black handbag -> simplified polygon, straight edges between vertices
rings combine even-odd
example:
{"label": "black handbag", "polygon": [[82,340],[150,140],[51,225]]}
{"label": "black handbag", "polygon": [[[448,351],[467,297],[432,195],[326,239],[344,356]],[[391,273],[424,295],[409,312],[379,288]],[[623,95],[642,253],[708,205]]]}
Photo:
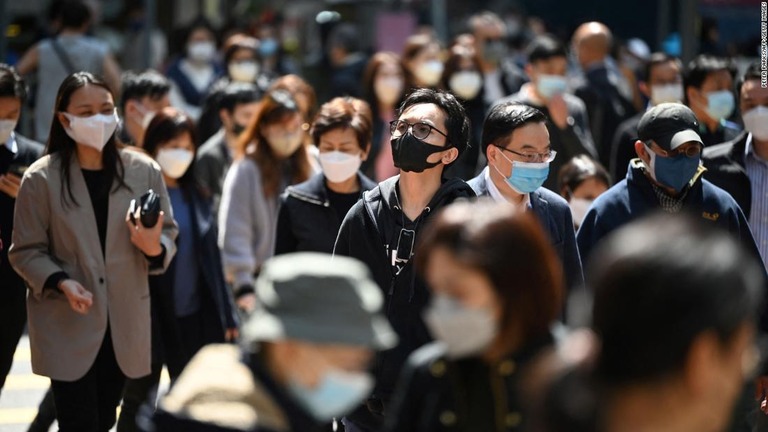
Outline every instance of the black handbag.
{"label": "black handbag", "polygon": [[138,201],[135,199],[131,200],[129,211],[129,216],[132,223],[136,226],[136,220],[135,215],[138,207],[139,211],[141,224],[146,228],[153,228],[157,223],[159,218],[160,208],[160,196],[151,189],[149,189],[145,194],[140,197]]}

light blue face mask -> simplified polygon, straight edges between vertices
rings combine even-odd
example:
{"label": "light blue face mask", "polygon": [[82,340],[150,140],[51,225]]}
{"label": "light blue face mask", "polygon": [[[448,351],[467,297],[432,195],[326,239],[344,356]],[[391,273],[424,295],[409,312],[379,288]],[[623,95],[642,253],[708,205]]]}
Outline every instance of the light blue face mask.
{"label": "light blue face mask", "polygon": [[727,119],[733,113],[735,106],[735,101],[733,93],[727,90],[713,92],[707,93],[708,104],[706,110],[709,116],[719,121],[723,119]]}
{"label": "light blue face mask", "polygon": [[537,91],[543,98],[548,99],[566,92],[567,88],[567,81],[565,77],[557,75],[540,75],[537,81],[536,86]]}
{"label": "light blue face mask", "polygon": [[510,159],[500,150],[500,154],[512,164],[512,170],[510,176],[505,176],[494,164],[494,168],[505,178],[508,185],[516,192],[520,194],[526,194],[531,193],[541,187],[546,180],[549,174],[549,162],[539,163],[530,163],[514,161]]}
{"label": "light blue face mask", "polygon": [[339,417],[350,412],[367,397],[370,395],[374,385],[374,381],[370,374],[359,372],[355,373],[338,370],[331,370],[325,373],[317,387],[312,389],[291,380],[288,389],[293,398],[317,420],[323,422],[331,421],[335,417]]}

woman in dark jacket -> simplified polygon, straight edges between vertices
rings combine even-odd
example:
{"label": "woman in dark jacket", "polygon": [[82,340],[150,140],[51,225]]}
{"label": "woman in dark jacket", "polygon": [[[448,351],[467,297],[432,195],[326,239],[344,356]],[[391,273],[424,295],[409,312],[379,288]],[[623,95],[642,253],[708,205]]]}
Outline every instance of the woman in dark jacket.
{"label": "woman in dark jacket", "polygon": [[305,182],[288,188],[283,196],[278,219],[275,255],[301,251],[308,251],[332,253],[340,225],[349,210],[365,191],[372,189],[377,185],[359,171],[362,162],[367,158],[371,145],[371,111],[367,103],[358,99],[346,97],[334,99],[322,106],[312,126],[311,135],[319,151],[319,159],[322,171]]}
{"label": "woman in dark jacket", "polygon": [[405,367],[391,407],[386,408],[387,431],[407,432],[454,431],[520,431],[526,425],[526,398],[520,388],[527,365],[553,343],[549,326],[558,318],[562,303],[562,278],[558,260],[534,216],[527,212],[518,212],[510,205],[479,202],[453,204],[440,213],[426,229],[415,258],[432,292],[432,300],[424,314],[426,324],[437,341],[414,352]]}

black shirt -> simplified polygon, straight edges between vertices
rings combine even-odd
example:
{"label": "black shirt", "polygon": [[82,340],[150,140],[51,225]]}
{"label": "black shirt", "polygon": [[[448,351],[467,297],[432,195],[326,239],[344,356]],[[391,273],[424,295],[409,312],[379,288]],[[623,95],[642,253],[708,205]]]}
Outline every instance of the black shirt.
{"label": "black shirt", "polygon": [[93,208],[103,255],[105,255],[106,237],[108,216],[109,198],[109,189],[105,186],[107,177],[104,170],[91,170],[81,169],[87,187]]}
{"label": "black shirt", "polygon": [[327,195],[330,205],[335,211],[340,221],[343,220],[351,208],[360,198],[360,192],[358,191],[351,193],[337,193],[328,188],[327,189]]}

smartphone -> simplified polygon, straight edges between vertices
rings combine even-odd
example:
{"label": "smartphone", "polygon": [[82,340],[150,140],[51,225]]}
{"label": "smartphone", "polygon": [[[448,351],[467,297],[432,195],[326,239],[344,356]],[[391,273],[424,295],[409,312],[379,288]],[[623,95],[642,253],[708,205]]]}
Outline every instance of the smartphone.
{"label": "smartphone", "polygon": [[409,261],[412,255],[415,241],[415,230],[401,229],[398,239],[397,247],[396,252],[396,262],[404,263]]}

